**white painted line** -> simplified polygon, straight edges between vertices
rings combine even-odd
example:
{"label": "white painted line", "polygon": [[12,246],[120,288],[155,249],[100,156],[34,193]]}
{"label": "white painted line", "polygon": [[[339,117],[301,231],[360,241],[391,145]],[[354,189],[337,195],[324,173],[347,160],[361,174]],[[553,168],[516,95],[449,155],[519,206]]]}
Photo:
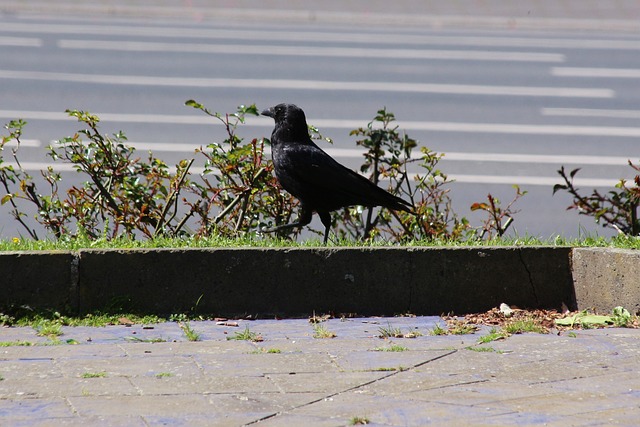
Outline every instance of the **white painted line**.
{"label": "white painted line", "polygon": [[553,67],[551,70],[551,74],[555,76],[566,77],[582,77],[605,78],[640,78],[640,69],[625,69],[603,68],[590,68],[568,67]]}
{"label": "white painted line", "polygon": [[504,153],[473,153],[451,152],[445,152],[442,161],[461,161],[484,162],[526,163],[533,164],[565,164],[588,165],[605,165],[624,166],[628,164],[628,160],[635,161],[640,158],[640,153],[634,157],[612,156],[567,155],[550,155],[528,154]]}
{"label": "white painted line", "polygon": [[145,142],[141,142],[127,141],[126,145],[132,146],[138,150],[142,150],[156,152],[172,152],[193,153],[196,149],[201,147],[198,145],[193,145],[182,143],[163,143]]}
{"label": "white painted line", "polygon": [[[108,113],[95,113],[103,122],[140,123],[156,124],[161,123],[194,125],[217,125],[219,122],[205,115],[173,115],[151,114],[130,114]],[[70,117],[66,112],[35,111],[21,110],[0,110],[0,118],[9,119],[39,120],[62,121],[77,122],[76,117]],[[274,120],[265,118],[257,120],[264,121],[263,126],[272,125]]]}
{"label": "white painted line", "polygon": [[[547,186],[551,187],[562,182],[560,177],[515,176],[481,175],[464,175],[448,174],[449,178],[454,180],[459,183],[484,184],[498,184],[527,186]],[[583,178],[574,178],[574,185],[581,187],[614,187],[619,181],[619,179],[605,179]]]}
{"label": "white painted line", "polygon": [[[40,147],[41,143],[41,141],[36,139],[21,139],[20,142],[20,147],[26,147],[35,148]],[[11,140],[6,143],[5,148],[13,148],[17,147],[17,141],[15,140]]]}
{"label": "white painted line", "polygon": [[[487,175],[448,174],[449,179],[455,180],[456,183],[512,185],[545,186],[551,187],[556,184],[561,183],[561,177],[512,176]],[[73,166],[68,163],[25,162],[21,163],[25,171],[35,171],[46,170],[50,165],[56,172],[72,172],[77,173]],[[588,187],[612,187],[619,182],[619,179],[576,178],[574,181],[575,186]],[[197,175],[203,173],[204,168],[200,167],[194,167],[190,169],[192,174]],[[169,171],[175,173],[175,167],[169,167]],[[6,163],[9,166],[18,167],[13,163]],[[416,174],[411,174],[412,178]]]}
{"label": "white painted line", "polygon": [[[581,136],[628,137],[640,137],[640,128],[636,127],[585,126],[508,124],[502,123],[482,123],[411,121],[398,121],[394,123],[401,129],[439,132],[472,133],[514,134],[531,135],[548,135]],[[311,120],[307,121],[320,129],[331,128],[341,128],[354,129],[362,126],[362,121],[350,120],[327,120],[323,119]]]}
{"label": "white painted line", "polygon": [[622,110],[600,109],[562,108],[541,108],[541,114],[547,116],[557,116],[580,117],[599,117],[610,118],[633,119],[640,119],[640,110]]}
{"label": "white painted line", "polygon": [[122,51],[147,52],[171,52],[217,54],[264,55],[272,55],[318,57],[378,58],[397,59],[427,59],[481,61],[548,62],[564,62],[565,56],[561,54],[516,52],[452,50],[432,50],[389,48],[385,49],[375,48],[356,48],[312,46],[285,46],[263,45],[175,43],[87,40],[59,40],[58,47],[65,49],[107,50]]}
{"label": "white painted line", "polygon": [[42,39],[36,38],[30,38],[8,37],[0,37],[0,46],[5,46],[28,47],[41,47],[43,44]]}
{"label": "white painted line", "polygon": [[[619,137],[640,137],[640,127],[584,126],[556,125],[539,125],[491,123],[440,122],[418,121],[398,121],[394,123],[402,130],[413,131],[422,131],[464,133],[510,134],[519,135],[551,135],[574,136],[599,136],[612,138]],[[179,115],[133,114],[102,113],[96,113],[103,122],[138,123],[153,123],[200,125],[220,125],[220,123],[207,116]],[[69,121],[76,119],[71,118],[65,113],[17,110],[0,110],[0,118],[12,119]],[[308,122],[321,129],[355,129],[366,125],[367,120],[319,119],[309,119]],[[258,127],[273,128],[273,121],[265,117],[248,117],[245,127]]]}
{"label": "white painted line", "polygon": [[195,38],[281,42],[289,42],[293,40],[297,42],[337,42],[381,45],[388,44],[456,46],[509,47],[583,49],[630,50],[640,50],[640,44],[637,40],[603,39],[586,38],[582,39],[562,38],[514,37],[510,35],[506,37],[478,36],[437,36],[381,32],[375,33],[357,32],[353,33],[343,32],[255,30],[244,28],[240,30],[230,29],[162,27],[115,25],[86,25],[38,24],[9,22],[3,24],[0,30],[8,32],[61,34],[134,36],[172,38]]}
{"label": "white painted line", "polygon": [[[515,163],[545,164],[603,165],[625,166],[629,160],[635,161],[640,158],[640,154],[634,157],[614,156],[564,155],[550,155],[507,153],[484,153],[462,152],[445,152],[442,161]],[[132,146],[138,150],[146,150],[154,152],[169,152],[192,153],[201,146],[183,143],[149,142],[127,141],[126,144]],[[366,150],[355,148],[337,148],[321,144],[322,149],[331,156],[337,158],[362,158]],[[270,147],[265,146],[265,154],[270,155]]]}
{"label": "white painted line", "polygon": [[[483,153],[461,152],[445,152],[441,161],[486,162],[511,163],[550,164],[602,165],[625,166],[629,160],[635,161],[640,159],[640,153],[635,156],[624,157],[622,156],[600,156],[578,155],[550,155],[507,153]],[[356,149],[327,148],[322,147],[323,150],[332,156],[338,158],[362,158],[366,150]]]}
{"label": "white painted line", "polygon": [[207,78],[164,77],[150,76],[116,75],[84,74],[30,71],[0,70],[0,79],[38,80],[43,81],[62,81],[80,83],[185,87],[190,87],[260,89],[276,90],[280,89],[299,90],[319,90],[400,92],[421,93],[440,93],[468,95],[517,96],[550,97],[585,98],[611,98],[615,97],[615,92],[609,89],[509,86],[466,85],[392,82],[332,81],[308,80]]}

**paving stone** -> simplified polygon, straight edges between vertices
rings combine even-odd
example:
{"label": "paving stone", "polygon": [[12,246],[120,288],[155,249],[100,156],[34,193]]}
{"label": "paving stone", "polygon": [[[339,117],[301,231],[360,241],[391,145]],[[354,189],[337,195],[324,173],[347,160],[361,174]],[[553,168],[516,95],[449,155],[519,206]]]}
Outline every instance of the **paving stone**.
{"label": "paving stone", "polygon": [[207,375],[217,375],[227,373],[231,371],[243,376],[260,376],[264,374],[282,373],[287,374],[292,373],[333,372],[339,372],[340,368],[335,364],[329,355],[325,354],[289,353],[291,354],[246,354],[234,355],[230,354],[218,355],[198,355],[194,358]]}
{"label": "paving stone", "polygon": [[28,419],[29,420],[12,418],[2,419],[7,425],[13,427],[52,427],[50,426],[77,427],[95,426],[106,427],[146,427],[147,425],[141,417],[137,416],[120,416],[98,417],[81,417],[76,415],[71,417],[60,417],[50,418]]}
{"label": "paving stone", "polygon": [[49,398],[77,396],[116,396],[139,395],[140,391],[126,378],[122,377],[107,378],[79,378],[57,377],[58,378],[34,379],[31,378],[18,380],[13,379],[5,379],[2,383],[0,390],[0,399],[13,399],[21,397],[40,398]]}
{"label": "paving stone", "polygon": [[0,399],[0,419],[5,420],[10,418],[16,420],[26,420],[44,418],[48,418],[69,417],[73,416],[72,408],[63,397],[47,398],[40,399],[36,398],[25,398],[25,396],[19,396],[18,398],[10,399]]}
{"label": "paving stone", "polygon": [[398,426],[405,425],[425,425],[429,424],[442,425],[454,425],[457,420],[481,418],[494,414],[503,414],[507,411],[503,409],[467,407],[460,405],[455,405],[414,401],[396,397],[370,395],[353,391],[328,398],[313,404],[295,410],[296,414],[316,416],[329,416],[344,425],[350,419],[355,416],[364,416],[375,423]]}
{"label": "paving stone", "polygon": [[313,392],[328,395],[345,391],[353,388],[362,386],[364,384],[378,380],[388,375],[388,372],[345,372],[338,375],[334,373],[301,373],[293,375],[285,374],[271,374],[267,377],[283,392],[288,393]]}
{"label": "paving stone", "polygon": [[202,374],[197,376],[187,376],[179,377],[175,376],[159,377],[137,377],[129,379],[137,388],[141,394],[150,395],[191,394],[195,393],[202,394],[231,393],[269,392],[276,393],[282,391],[280,387],[269,378],[262,376],[206,376]]}
{"label": "paving stone", "polygon": [[[327,322],[326,327],[339,335],[332,339],[315,339],[307,319],[241,321],[268,338],[261,342],[227,340],[228,332],[240,329],[216,326],[215,322],[191,322],[191,326],[208,338],[197,342],[187,341],[176,323],[154,327],[150,334],[174,337],[172,341],[155,343],[125,340],[135,329],[119,326],[83,330],[77,337],[92,336],[73,345],[0,347],[0,425],[46,426],[51,425],[125,425],[228,426],[258,422],[271,426],[306,425],[346,425],[353,416],[367,417],[372,425],[384,426],[425,425],[637,425],[640,409],[640,333],[624,329],[591,330],[559,335],[522,334],[485,344],[476,344],[481,333],[459,336],[423,336],[413,339],[380,339],[376,335],[380,324],[410,330],[437,322],[437,318],[376,319]],[[33,328],[9,328],[12,341],[33,338]],[[408,347],[407,352],[374,351],[394,345]],[[84,373],[103,373],[105,377],[83,378]],[[480,346],[490,351],[472,351]]]}

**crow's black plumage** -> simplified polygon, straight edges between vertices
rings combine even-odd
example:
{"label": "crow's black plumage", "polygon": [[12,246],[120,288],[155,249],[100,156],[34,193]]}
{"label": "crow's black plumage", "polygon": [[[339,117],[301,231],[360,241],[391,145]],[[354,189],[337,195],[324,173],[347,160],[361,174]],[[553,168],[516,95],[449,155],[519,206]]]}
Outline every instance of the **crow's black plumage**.
{"label": "crow's black plumage", "polygon": [[324,243],[327,241],[331,224],[330,212],[347,206],[360,205],[368,207],[381,206],[391,209],[411,212],[411,204],[389,193],[355,172],[341,165],[316,145],[311,139],[303,110],[292,104],[280,104],[263,111],[262,115],[272,117],[276,123],[271,138],[272,156],[276,177],[284,189],[300,200],[301,208],[297,222],[279,226],[264,230],[270,232],[288,228],[301,227],[310,223],[313,211],[317,211],[325,228]]}

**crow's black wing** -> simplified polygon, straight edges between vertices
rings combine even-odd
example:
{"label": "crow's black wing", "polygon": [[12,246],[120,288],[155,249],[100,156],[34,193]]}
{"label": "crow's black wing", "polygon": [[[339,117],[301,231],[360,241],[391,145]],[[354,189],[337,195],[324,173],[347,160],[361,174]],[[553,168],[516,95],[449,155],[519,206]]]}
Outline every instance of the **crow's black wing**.
{"label": "crow's black wing", "polygon": [[274,161],[278,178],[284,188],[312,209],[324,211],[332,211],[343,207],[355,205],[372,206],[384,206],[392,209],[409,211],[411,207],[409,203],[389,193],[353,171],[341,165],[318,147],[313,144],[282,144],[274,153]]}

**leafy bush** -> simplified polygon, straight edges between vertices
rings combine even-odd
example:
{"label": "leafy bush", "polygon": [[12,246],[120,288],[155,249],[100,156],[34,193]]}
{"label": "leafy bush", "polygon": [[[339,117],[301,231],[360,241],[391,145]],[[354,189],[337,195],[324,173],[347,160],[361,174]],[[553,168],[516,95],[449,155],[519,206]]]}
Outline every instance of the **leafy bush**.
{"label": "leafy bush", "polygon": [[[343,209],[339,214],[334,216],[334,228],[341,238],[368,239],[381,235],[390,240],[399,241],[411,239],[420,240],[436,238],[456,240],[463,238],[470,227],[466,218],[459,218],[452,210],[448,186],[451,182],[446,175],[436,167],[443,155],[433,152],[425,147],[421,147],[419,157],[412,157],[413,151],[418,145],[417,141],[398,131],[398,126],[393,124],[395,120],[394,114],[381,109],[367,127],[354,130],[349,134],[363,137],[355,142],[368,150],[364,154],[365,160],[360,169],[362,173],[367,174],[372,182],[379,186],[383,181],[388,181],[387,190],[393,194],[410,201],[414,208],[414,213],[398,212],[385,209],[369,208],[363,218],[363,208],[359,206]],[[414,163],[423,171],[412,176],[408,169]]]}
{"label": "leafy bush", "polygon": [[[124,133],[118,132],[110,136],[101,134],[98,126],[99,118],[84,111],[67,110],[68,114],[87,126],[71,137],[63,138],[47,148],[49,156],[55,161],[70,163],[77,172],[85,175],[87,180],[80,186],[73,186],[61,194],[59,187],[62,177],[52,166],[40,173],[49,187],[47,194],[40,193],[33,178],[24,171],[16,161],[18,168],[6,167],[1,179],[8,193],[1,201],[11,201],[14,215],[28,231],[33,238],[37,238],[35,230],[28,227],[22,219],[24,215],[15,204],[16,199],[28,201],[37,208],[36,220],[57,239],[84,235],[93,240],[100,238],[112,239],[121,236],[134,237],[136,232],[148,238],[163,234],[174,236],[180,233],[184,221],[176,222],[175,218],[179,193],[183,189],[191,162],[181,161],[175,174],[171,174],[167,165],[149,152],[146,162],[135,156],[135,149],[127,145]],[[18,190],[11,192],[8,187],[9,182],[20,182]],[[19,142],[20,133],[13,130],[9,136]]]}
{"label": "leafy bush", "polygon": [[[227,236],[233,236],[241,232],[259,229],[273,221],[277,225],[284,224],[290,221],[292,213],[298,202],[287,193],[281,190],[273,173],[273,163],[265,158],[265,139],[254,139],[245,144],[236,134],[237,125],[244,123],[246,115],[259,115],[256,105],[239,107],[236,113],[222,116],[218,113],[213,113],[196,101],[188,100],[186,105],[196,108],[219,121],[225,126],[227,138],[222,144],[214,143],[208,145],[206,151],[201,148],[196,151],[204,156],[206,160],[202,183],[192,182],[190,190],[196,197],[194,202],[185,202],[199,218],[200,222],[199,234],[207,235],[214,231]],[[213,212],[217,212],[216,216],[212,218]]]}
{"label": "leafy bush", "polygon": [[597,223],[614,228],[620,234],[636,236],[640,235],[640,220],[638,216],[638,207],[640,203],[640,165],[634,165],[629,159],[628,163],[631,168],[638,173],[632,181],[635,185],[630,187],[627,181],[623,179],[616,184],[616,189],[604,194],[594,189],[590,195],[586,196],[582,195],[574,184],[574,178],[580,169],[574,169],[567,175],[563,166],[558,172],[565,184],[556,184],[553,189],[554,194],[560,190],[564,190],[573,196],[573,203],[566,209],[575,209],[582,215],[594,217]]}
{"label": "leafy bush", "polygon": [[[190,172],[196,158],[181,160],[173,169],[150,152],[144,159],[138,156],[122,131],[107,136],[99,129],[99,117],[83,111],[66,110],[86,127],[46,148],[52,160],[68,163],[85,178],[82,185],[60,190],[62,178],[53,166],[40,172],[48,188],[46,194],[39,191],[35,181],[20,165],[17,154],[25,121],[11,121],[6,127],[9,132],[0,145],[0,181],[6,193],[0,200],[34,240],[40,237],[28,223],[23,203],[36,207],[35,221],[56,239],[82,237],[91,241],[100,240],[217,235],[227,237],[258,235],[262,227],[289,223],[299,202],[282,190],[273,174],[273,163],[266,157],[269,140],[264,138],[244,142],[237,134],[237,127],[245,123],[245,117],[259,115],[256,105],[240,106],[235,113],[221,115],[192,100],[188,100],[185,105],[198,109],[223,125],[226,132],[225,139],[194,150],[204,162],[204,173],[195,176]],[[487,238],[503,234],[513,220],[512,204],[526,193],[517,188],[515,198],[502,210],[498,200],[488,194],[488,203],[475,203],[470,209],[486,211],[488,215],[483,225],[474,230],[467,219],[453,212],[448,186],[452,181],[437,166],[443,155],[422,147],[414,158],[417,141],[400,132],[393,114],[382,108],[367,126],[350,132],[359,138],[356,143],[367,150],[360,170],[376,184],[385,186],[390,192],[410,201],[415,208],[412,213],[357,207],[346,208],[333,215],[333,226],[339,238],[358,239],[382,238],[394,242],[431,239],[456,240]],[[7,143],[13,140],[17,144],[12,153],[14,161],[12,165],[5,163],[1,154]],[[292,236],[301,231],[295,229],[282,231],[280,236]],[[317,129],[309,126],[313,138],[322,138]]]}

